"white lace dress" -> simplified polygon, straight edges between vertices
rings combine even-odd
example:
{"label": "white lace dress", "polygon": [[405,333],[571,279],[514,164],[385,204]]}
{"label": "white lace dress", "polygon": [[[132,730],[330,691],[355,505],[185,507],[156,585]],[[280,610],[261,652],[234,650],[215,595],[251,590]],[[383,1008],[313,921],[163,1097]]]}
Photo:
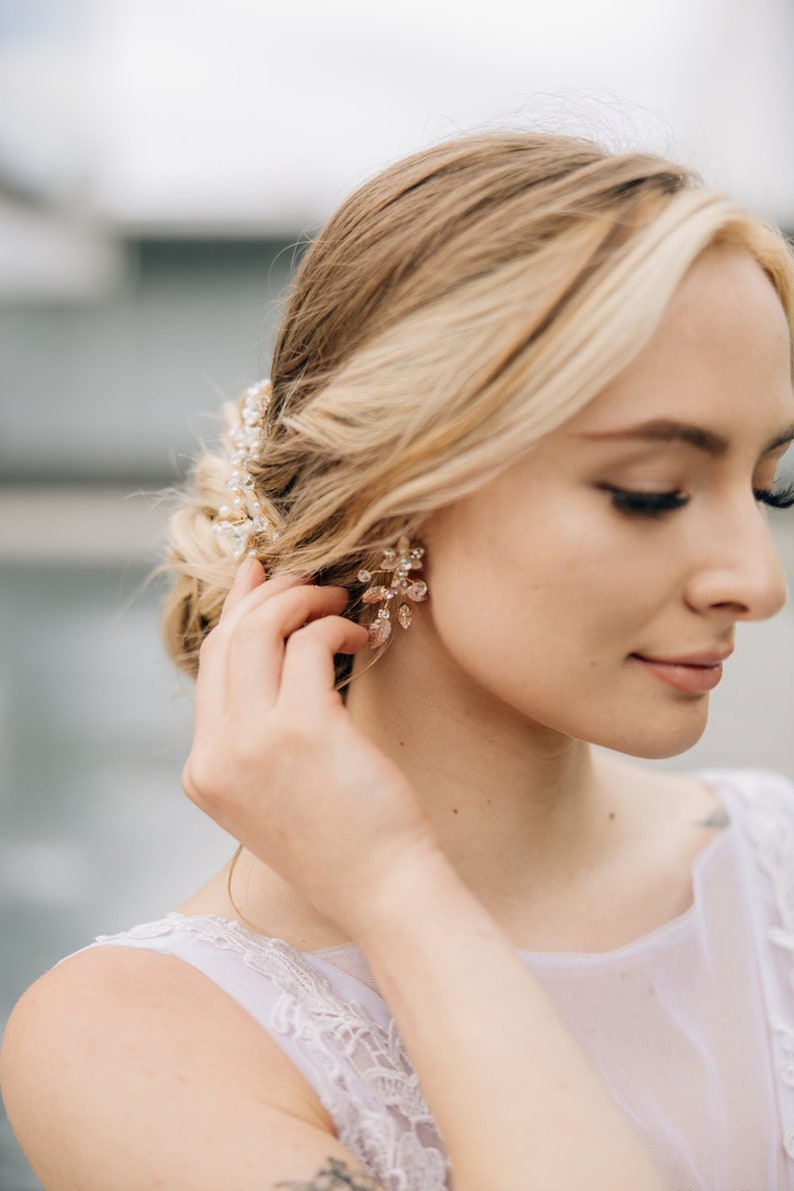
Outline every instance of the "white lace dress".
{"label": "white lace dress", "polygon": [[[694,903],[682,916],[617,951],[594,954],[522,954],[621,1106],[634,1123],[673,1191],[794,1191],[794,788],[783,779],[763,772],[716,772],[699,775],[712,786],[732,820],[697,857],[693,871]],[[218,917],[169,914],[165,919],[98,939],[93,946],[122,945],[174,955],[202,972],[257,1019],[302,1072],[332,1117],[342,1144],[391,1191],[441,1191],[449,1182],[442,1143],[387,1006],[379,995],[362,953],[352,944],[308,954]]]}

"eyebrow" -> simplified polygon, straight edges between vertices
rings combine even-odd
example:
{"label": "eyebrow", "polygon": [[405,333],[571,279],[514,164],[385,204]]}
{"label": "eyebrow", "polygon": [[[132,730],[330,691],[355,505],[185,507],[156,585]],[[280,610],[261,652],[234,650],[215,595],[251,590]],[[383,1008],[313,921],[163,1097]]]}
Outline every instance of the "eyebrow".
{"label": "eyebrow", "polygon": [[[717,459],[726,454],[730,446],[730,441],[719,433],[694,424],[665,419],[657,419],[620,430],[600,433],[582,433],[579,437],[590,440],[635,440],[668,443],[682,443],[693,447]],[[794,441],[794,424],[774,437],[762,451],[762,455],[768,454]]]}

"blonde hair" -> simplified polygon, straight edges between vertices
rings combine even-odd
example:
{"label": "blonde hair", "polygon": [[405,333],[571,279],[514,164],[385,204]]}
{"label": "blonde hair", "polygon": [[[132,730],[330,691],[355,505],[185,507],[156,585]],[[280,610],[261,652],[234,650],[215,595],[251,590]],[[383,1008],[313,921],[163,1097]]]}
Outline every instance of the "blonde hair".
{"label": "blonde hair", "polygon": [[[279,535],[257,542],[267,573],[308,573],[358,591],[357,571],[404,531],[414,536],[429,513],[472,492],[521,457],[544,435],[574,415],[628,364],[651,339],[677,286],[699,253],[718,240],[745,245],[766,272],[794,326],[794,271],[791,253],[780,234],[727,198],[704,187],[692,173],[652,154],[612,154],[595,143],[561,136],[511,132],[475,136],[444,143],[399,162],[359,188],[327,223],[305,255],[292,285],[273,353],[267,447],[253,470],[256,496]],[[178,666],[195,673],[200,643],[217,620],[237,566],[213,529],[227,500],[228,457],[209,453],[199,460],[170,527],[169,569],[174,579],[162,619],[166,644]],[[239,407],[225,411],[230,425]]]}

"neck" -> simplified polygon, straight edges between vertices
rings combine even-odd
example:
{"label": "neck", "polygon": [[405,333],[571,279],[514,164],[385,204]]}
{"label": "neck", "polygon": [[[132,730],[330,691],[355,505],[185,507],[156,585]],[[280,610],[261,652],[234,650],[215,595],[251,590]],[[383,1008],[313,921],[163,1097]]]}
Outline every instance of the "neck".
{"label": "neck", "polygon": [[[468,679],[418,617],[373,664],[371,656],[357,655],[346,704],[354,723],[405,773],[435,826],[446,854],[461,878],[516,941],[531,936],[538,925],[547,930],[551,905],[577,897],[577,881],[608,858],[615,845],[613,798],[619,779],[613,762],[592,755],[589,745],[530,721]],[[235,877],[250,919],[263,925],[264,932],[287,938],[309,950],[345,941],[345,936],[276,874],[245,853]]]}
{"label": "neck", "polygon": [[414,623],[373,665],[366,669],[367,658],[358,657],[346,704],[355,724],[406,773],[436,828],[444,848],[461,877],[493,911],[503,918],[511,904],[525,906],[548,890],[558,889],[584,864],[591,864],[605,838],[604,825],[609,816],[589,745],[530,722],[490,694],[474,685],[431,636]]}

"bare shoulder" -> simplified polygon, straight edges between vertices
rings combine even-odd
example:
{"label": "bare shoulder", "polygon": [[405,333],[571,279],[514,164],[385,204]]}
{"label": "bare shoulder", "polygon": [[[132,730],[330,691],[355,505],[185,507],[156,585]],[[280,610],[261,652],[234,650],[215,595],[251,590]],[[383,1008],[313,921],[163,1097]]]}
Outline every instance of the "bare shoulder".
{"label": "bare shoulder", "polygon": [[697,858],[731,823],[730,814],[720,799],[717,791],[697,773],[673,772],[610,755],[598,758],[598,769],[613,797],[618,819],[623,823],[621,841],[623,854],[636,862],[651,896],[656,888],[661,890],[666,913],[681,912],[691,903],[692,868]]}
{"label": "bare shoulder", "polygon": [[677,820],[684,824],[718,829],[728,825],[730,820],[715,790],[697,773],[675,772],[640,764],[630,759],[599,751],[597,758],[598,769],[615,788],[624,792],[627,800],[636,804],[640,813],[646,818],[654,811],[667,820]]}
{"label": "bare shoulder", "polygon": [[262,1191],[284,1180],[311,1187],[311,1180],[331,1158],[356,1166],[335,1138],[332,1122],[303,1077],[258,1023],[204,975],[174,957],[118,946],[82,951],[51,970],[27,991],[12,1014],[3,1044],[0,1075],[10,1122],[47,1191],[131,1191],[147,1185],[177,1191],[214,1191],[223,1186]]}

